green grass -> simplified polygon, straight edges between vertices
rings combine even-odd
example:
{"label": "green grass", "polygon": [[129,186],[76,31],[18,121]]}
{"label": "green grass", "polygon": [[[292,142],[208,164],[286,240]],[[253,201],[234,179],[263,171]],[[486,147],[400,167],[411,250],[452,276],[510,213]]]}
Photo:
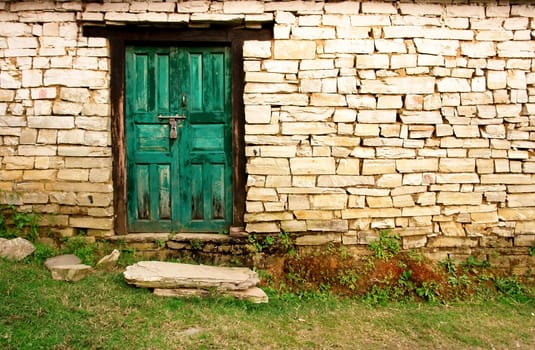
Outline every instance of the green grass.
{"label": "green grass", "polygon": [[101,271],[77,283],[53,281],[44,267],[35,263],[16,263],[0,260],[0,349],[275,349],[407,349],[422,348],[445,349],[535,349],[535,301],[520,303],[508,300],[474,303],[455,303],[447,305],[411,303],[396,303],[373,307],[361,301],[350,299],[336,299],[328,294],[300,298],[291,294],[271,298],[269,304],[258,305],[223,298],[199,299],[158,298],[146,290],[135,288],[125,284],[120,272],[113,273]]}

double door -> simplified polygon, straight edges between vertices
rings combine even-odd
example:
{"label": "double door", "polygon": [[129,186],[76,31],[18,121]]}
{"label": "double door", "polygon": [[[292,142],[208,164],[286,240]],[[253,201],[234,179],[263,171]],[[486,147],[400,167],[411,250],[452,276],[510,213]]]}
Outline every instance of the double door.
{"label": "double door", "polygon": [[125,120],[127,171],[127,201],[128,231],[133,232],[220,232],[228,228],[232,221],[232,130],[230,76],[230,51],[228,47],[152,47],[130,46],[126,48]]}

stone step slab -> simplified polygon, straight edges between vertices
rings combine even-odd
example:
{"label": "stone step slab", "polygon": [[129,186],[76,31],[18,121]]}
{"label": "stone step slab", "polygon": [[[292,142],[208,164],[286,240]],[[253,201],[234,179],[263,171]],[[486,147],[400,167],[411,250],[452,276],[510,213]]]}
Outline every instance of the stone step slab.
{"label": "stone step slab", "polygon": [[65,254],[59,256],[53,257],[46,259],[45,263],[44,263],[46,267],[50,270],[52,268],[56,266],[67,265],[74,265],[81,264],[82,262],[80,258],[73,254]]}
{"label": "stone step slab", "polygon": [[50,258],[47,259],[44,264],[50,270],[52,279],[56,280],[74,282],[78,281],[86,277],[95,271],[90,266],[83,264],[80,258],[73,254],[66,254]]}
{"label": "stone step slab", "polygon": [[245,290],[258,284],[259,280],[257,273],[248,268],[238,267],[222,267],[154,261],[142,261],[127,267],[124,273],[125,281],[138,287],[161,289],[187,288],[229,290]]}
{"label": "stone step slab", "polygon": [[[245,290],[240,290],[224,291],[217,293],[217,295],[230,296],[240,300],[244,300],[249,301],[255,303],[267,303],[269,299],[265,292],[261,289],[257,287],[252,287]],[[162,289],[156,288],[153,292],[155,295],[167,297],[206,297],[212,295],[210,291],[202,289],[192,289],[188,288],[172,289]]]}
{"label": "stone step slab", "polygon": [[229,235],[217,234],[210,234],[184,233],[180,233],[173,236],[171,240],[178,242],[188,242],[192,241],[213,242],[222,242],[222,243],[231,241],[233,239]]}
{"label": "stone step slab", "polygon": [[13,239],[0,241],[0,257],[12,260],[18,261],[22,260],[33,253],[36,249],[34,245],[29,241],[20,237],[18,237]]}
{"label": "stone step slab", "polygon": [[73,265],[60,265],[54,266],[50,268],[52,279],[56,280],[72,282],[76,282],[88,276],[94,272],[91,266],[83,264],[77,264]]}

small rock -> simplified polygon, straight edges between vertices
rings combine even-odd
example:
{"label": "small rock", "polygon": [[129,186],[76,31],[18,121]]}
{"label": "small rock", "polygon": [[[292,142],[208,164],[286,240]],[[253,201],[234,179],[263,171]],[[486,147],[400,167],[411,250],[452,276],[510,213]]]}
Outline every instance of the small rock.
{"label": "small rock", "polygon": [[93,270],[90,266],[82,264],[82,262],[80,258],[73,254],[66,254],[47,259],[45,262],[45,266],[51,271],[51,275],[54,280],[58,280],[75,282],[80,280],[84,278],[93,272]]}
{"label": "small rock", "polygon": [[253,287],[243,291],[232,291],[231,294],[232,295],[238,299],[242,300],[246,300],[250,301],[254,303],[268,303],[269,299],[266,293],[261,289],[257,287]]}
{"label": "small rock", "polygon": [[[245,290],[241,290],[223,291],[217,292],[217,294],[227,296],[231,296],[241,300],[246,300],[255,303],[268,303],[268,297],[263,290],[257,287],[252,287]],[[206,290],[200,289],[174,288],[176,289],[162,289],[156,288],[153,292],[155,295],[167,297],[204,297],[208,296],[212,293]]]}
{"label": "small rock", "polygon": [[115,264],[118,260],[120,256],[120,252],[116,249],[114,249],[111,253],[107,255],[102,258],[97,262],[96,266],[103,265],[110,265]]}
{"label": "small rock", "polygon": [[223,267],[185,264],[155,261],[143,261],[127,267],[124,276],[127,283],[146,288],[192,288],[207,289],[214,288],[220,290],[245,290],[258,284],[259,280],[257,273],[248,268],[234,267]]}
{"label": "small rock", "polygon": [[191,327],[178,333],[179,336],[191,336],[196,334],[202,331],[202,329],[200,328],[195,327]]}
{"label": "small rock", "polygon": [[75,282],[80,280],[86,277],[91,274],[94,270],[90,266],[82,264],[77,264],[73,265],[57,265],[50,268],[52,278],[55,280],[60,280],[64,281]]}
{"label": "small rock", "polygon": [[36,249],[34,245],[30,242],[23,238],[20,237],[9,240],[4,240],[0,242],[0,257],[2,257],[13,260],[20,261],[33,253]]}
{"label": "small rock", "polygon": [[66,255],[62,255],[50,258],[47,259],[44,264],[50,270],[54,267],[58,266],[67,265],[77,265],[82,263],[81,259],[76,256],[77,255],[71,254],[64,254]]}

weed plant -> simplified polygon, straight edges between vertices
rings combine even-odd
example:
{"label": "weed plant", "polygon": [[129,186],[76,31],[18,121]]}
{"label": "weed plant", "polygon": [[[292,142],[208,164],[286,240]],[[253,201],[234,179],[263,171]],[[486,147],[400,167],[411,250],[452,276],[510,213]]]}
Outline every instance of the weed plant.
{"label": "weed plant", "polygon": [[402,251],[400,236],[390,235],[388,231],[382,231],[376,241],[369,244],[371,254],[364,258],[355,257],[348,253],[344,247],[331,244],[324,248],[287,255],[281,267],[269,269],[263,275],[263,285],[282,295],[293,294],[303,296],[316,293],[361,298],[371,304],[385,304],[390,302],[407,301],[448,302],[454,300],[489,300],[503,297],[517,301],[524,302],[533,298],[533,289],[526,287],[518,277],[505,276],[491,266],[487,260],[479,260],[470,255],[467,260],[457,264],[452,259],[446,259],[439,264],[433,263],[417,252],[413,251]]}
{"label": "weed plant", "polygon": [[38,222],[41,217],[37,214],[18,211],[16,205],[9,204],[9,205],[0,205],[0,237],[9,239],[17,237],[23,237],[31,241],[35,241],[39,237]]}

